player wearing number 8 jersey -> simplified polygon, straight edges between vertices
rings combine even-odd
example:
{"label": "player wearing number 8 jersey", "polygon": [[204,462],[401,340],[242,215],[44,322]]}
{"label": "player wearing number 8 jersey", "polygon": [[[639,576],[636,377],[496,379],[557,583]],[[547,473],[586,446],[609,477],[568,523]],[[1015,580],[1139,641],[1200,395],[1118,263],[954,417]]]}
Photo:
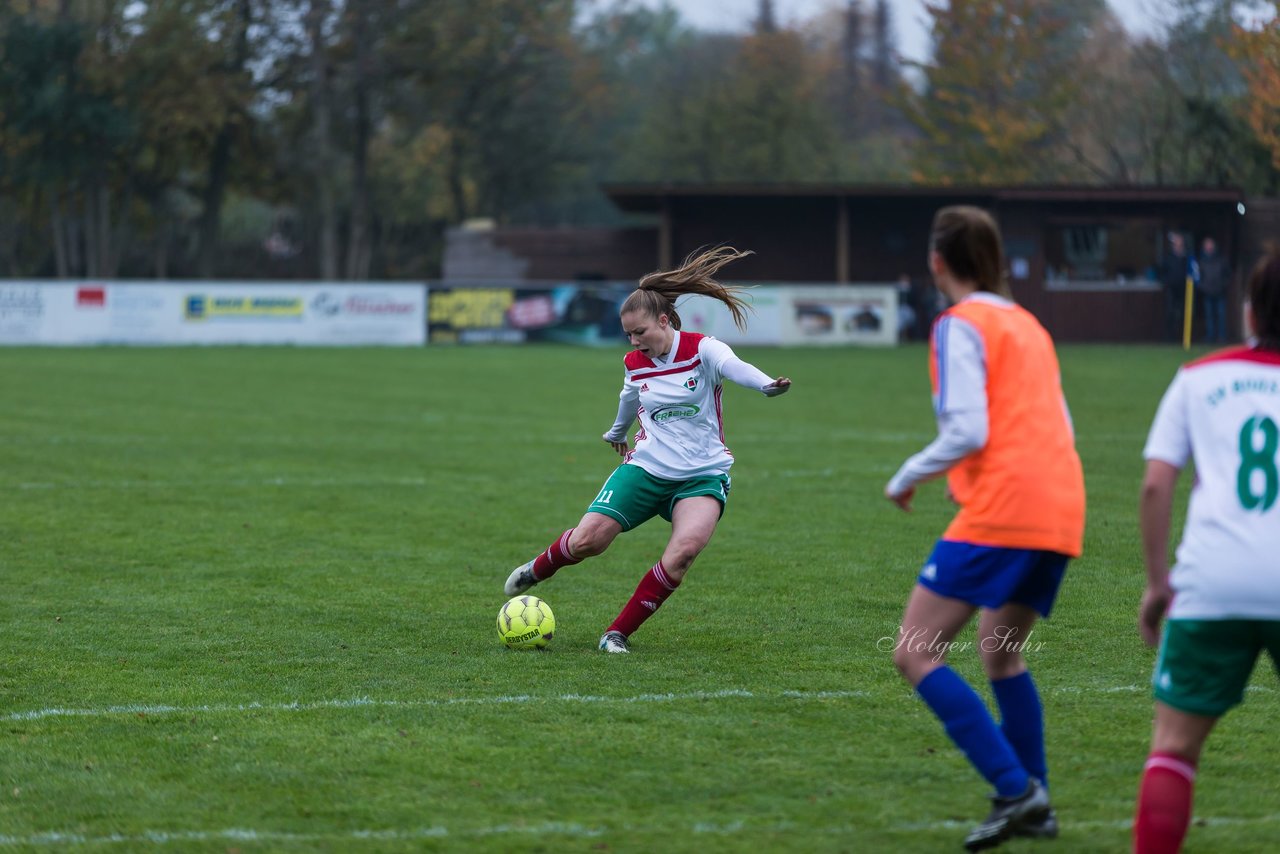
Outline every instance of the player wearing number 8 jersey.
{"label": "player wearing number 8 jersey", "polygon": [[[615,653],[629,652],[629,636],[675,591],[693,561],[709,541],[727,502],[732,456],[724,442],[721,396],[724,378],[772,397],[787,392],[791,383],[787,377],[772,378],[737,357],[726,343],[683,329],[674,302],[684,294],[702,294],[725,303],[740,329],[745,327],[745,304],[733,289],[713,278],[724,265],[747,254],[723,246],[690,258],[678,269],[647,274],[620,307],[620,321],[634,349],[624,359],[626,371],[615,423],[602,437],[623,458],[576,527],[567,530],[539,556],[512,571],[503,590],[512,597],[551,577],[559,569],[605,551],[617,535],[659,515],[672,523],[672,533],[661,559],[645,575],[629,601],[600,639],[600,650]],[[637,418],[640,422],[633,448],[628,445],[628,431]]]}
{"label": "player wearing number 8 jersey", "polygon": [[[1263,648],[1280,671],[1280,451],[1280,255],[1272,254],[1257,264],[1248,282],[1249,323],[1257,338],[1249,345],[1220,351],[1182,367],[1160,402],[1144,452],[1147,466],[1139,505],[1147,580],[1138,626],[1147,644],[1161,643],[1153,679],[1156,708],[1152,744],[1140,787],[1134,831],[1134,849],[1141,854],[1179,851],[1190,820],[1194,777],[1201,749],[1216,720],[1238,703]],[[1182,468],[1194,460],[1196,477],[1174,568],[1168,569],[1168,547],[1174,487]]]}

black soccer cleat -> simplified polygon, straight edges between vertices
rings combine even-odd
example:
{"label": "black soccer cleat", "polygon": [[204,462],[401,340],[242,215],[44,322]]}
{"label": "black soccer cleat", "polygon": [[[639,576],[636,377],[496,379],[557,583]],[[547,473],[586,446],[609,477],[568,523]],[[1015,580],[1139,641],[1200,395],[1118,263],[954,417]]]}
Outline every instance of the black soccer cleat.
{"label": "black soccer cleat", "polygon": [[1051,808],[1044,820],[1038,823],[1031,823],[1013,830],[1013,836],[1042,839],[1053,839],[1058,836],[1059,828],[1055,810]]}
{"label": "black soccer cleat", "polygon": [[1012,798],[992,797],[993,808],[985,821],[972,830],[964,840],[965,849],[972,852],[996,847],[1015,835],[1034,835],[1030,831],[1044,828],[1052,818],[1052,834],[1056,836],[1056,816],[1053,812],[1047,792],[1037,780],[1031,779],[1024,794]]}

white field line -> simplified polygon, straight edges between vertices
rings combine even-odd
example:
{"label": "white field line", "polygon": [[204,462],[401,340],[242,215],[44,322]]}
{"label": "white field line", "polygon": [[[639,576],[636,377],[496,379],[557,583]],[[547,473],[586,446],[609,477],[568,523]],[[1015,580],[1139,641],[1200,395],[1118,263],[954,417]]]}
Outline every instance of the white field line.
{"label": "white field line", "polygon": [[[351,478],[283,476],[253,478],[168,480],[160,479],[91,479],[48,481],[26,481],[9,484],[0,482],[0,490],[14,489],[26,491],[51,491],[173,489],[247,488],[266,487],[304,489],[317,488],[373,488],[384,487],[435,488],[446,482],[464,481],[482,483],[498,481],[498,476],[479,475],[472,473],[453,472],[432,477],[412,477],[404,476]],[[599,475],[549,476],[543,479],[549,482],[580,483],[599,483]]]}
{"label": "white field line", "polygon": [[[686,827],[660,826],[590,826],[576,823],[504,824],[484,827],[451,829],[438,825],[409,829],[369,829],[327,833],[321,832],[301,833],[233,828],[218,830],[151,830],[133,834],[90,835],[81,833],[50,831],[24,836],[0,835],[0,846],[42,846],[168,844],[203,842],[289,843],[410,841],[427,839],[508,836],[595,838],[611,835],[630,836],[641,834],[680,838],[701,835],[723,836],[797,833],[839,836],[854,839],[872,829],[847,825],[812,826],[795,822],[776,822],[768,824],[736,821],[732,822],[698,822]],[[1198,815],[1192,819],[1196,827],[1267,825],[1280,822],[1280,813],[1255,817],[1213,817]],[[970,824],[952,820],[912,823],[875,829],[892,833],[918,833],[922,831],[961,831],[969,829]],[[1133,825],[1130,819],[1064,822],[1065,830],[1103,830],[1126,831]]]}
{"label": "white field line", "polygon": [[38,482],[23,482],[16,484],[16,488],[22,490],[67,490],[114,489],[126,490],[160,488],[172,489],[191,488],[298,487],[303,488],[400,486],[411,487],[424,487],[440,482],[422,477],[352,478],[276,477],[265,477],[254,479],[205,480],[163,480],[141,479],[81,480]]}
{"label": "white field line", "polygon": [[[818,700],[868,698],[875,696],[872,692],[859,690],[762,692],[739,689],[680,693],[653,693],[625,696],[574,694],[544,695],[516,695],[407,700],[359,698],[279,703],[253,702],[236,704],[178,705],[156,704],[127,704],[87,708],[56,707],[0,714],[0,721],[13,722],[63,717],[84,717],[93,718],[124,715],[148,715],[233,714],[251,712],[299,712],[329,709],[384,708],[445,708],[449,707],[544,703],[599,704],[631,704],[738,699],[759,699]],[[1047,694],[1090,694],[1142,693],[1151,690],[1147,684],[1133,684],[1121,686],[1070,686],[1048,687]],[[1265,686],[1249,686],[1249,692],[1273,693],[1275,689]],[[912,698],[911,693],[904,691],[897,698]]]}
{"label": "white field line", "polygon": [[98,717],[135,714],[147,715],[229,713],[262,711],[273,712],[307,711],[331,708],[342,709],[370,707],[411,708],[544,703],[621,703],[625,704],[715,700],[729,698],[745,698],[830,699],[871,696],[868,692],[856,691],[812,692],[786,691],[774,694],[754,692],[736,689],[705,692],[645,694],[629,696],[612,696],[573,694],[551,695],[515,695],[483,697],[410,700],[381,700],[364,697],[344,700],[327,700],[310,702],[222,704],[188,706],[139,704],[89,708],[52,708],[10,713],[0,717],[4,721],[23,721],[57,717]]}
{"label": "white field line", "polygon": [[858,475],[872,475],[891,474],[898,470],[896,464],[886,463],[868,463],[855,466],[827,467],[816,469],[806,469],[762,470],[752,473],[749,478],[766,480],[773,479],[818,479],[853,476]]}

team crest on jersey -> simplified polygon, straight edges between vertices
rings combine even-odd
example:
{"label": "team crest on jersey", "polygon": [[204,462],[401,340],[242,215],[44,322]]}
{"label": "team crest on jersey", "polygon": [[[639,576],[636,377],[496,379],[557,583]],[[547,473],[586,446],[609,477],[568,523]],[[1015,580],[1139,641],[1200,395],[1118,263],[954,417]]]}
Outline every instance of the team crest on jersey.
{"label": "team crest on jersey", "polygon": [[684,386],[690,390],[696,390],[698,382],[696,377],[691,377],[685,381]]}

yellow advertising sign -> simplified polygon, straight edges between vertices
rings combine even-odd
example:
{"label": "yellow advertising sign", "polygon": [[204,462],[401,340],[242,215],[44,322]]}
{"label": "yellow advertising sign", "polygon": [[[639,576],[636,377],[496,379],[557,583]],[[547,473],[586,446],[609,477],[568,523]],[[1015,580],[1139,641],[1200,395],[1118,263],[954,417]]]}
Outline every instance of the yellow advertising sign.
{"label": "yellow advertising sign", "polygon": [[455,329],[501,329],[505,324],[506,313],[514,301],[514,291],[509,288],[476,288],[445,291],[432,291],[428,305],[430,324],[446,325]]}
{"label": "yellow advertising sign", "polygon": [[302,318],[304,310],[304,301],[301,297],[281,296],[218,296],[190,295],[185,298],[185,315],[187,319],[198,320],[224,318]]}

